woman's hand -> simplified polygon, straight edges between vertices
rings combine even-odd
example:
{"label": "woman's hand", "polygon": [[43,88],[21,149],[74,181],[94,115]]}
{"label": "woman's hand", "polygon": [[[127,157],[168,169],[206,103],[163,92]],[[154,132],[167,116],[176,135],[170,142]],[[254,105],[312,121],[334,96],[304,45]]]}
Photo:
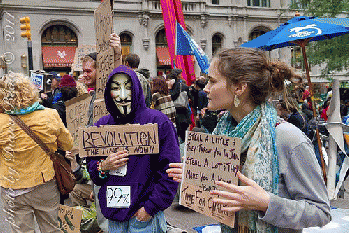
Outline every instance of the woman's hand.
{"label": "woman's hand", "polygon": [[239,179],[245,186],[239,186],[220,181],[214,182],[218,185],[230,191],[223,191],[213,190],[209,193],[212,195],[218,195],[227,199],[215,198],[214,197],[213,202],[225,205],[221,210],[231,212],[236,212],[242,209],[255,210],[261,211],[265,213],[267,211],[270,200],[270,195],[261,187],[253,180],[246,177],[242,173],[238,172],[237,175]]}
{"label": "woman's hand", "polygon": [[178,183],[182,181],[183,164],[184,163],[170,163],[169,166],[170,168],[165,171],[167,172],[169,177],[172,177],[174,181],[178,182]]}
{"label": "woman's hand", "polygon": [[79,164],[77,162],[75,154],[74,154],[71,152],[70,151],[66,151],[65,153],[65,157],[71,162],[71,167],[72,171],[75,171],[79,166]]}
{"label": "woman's hand", "polygon": [[124,151],[120,151],[116,153],[110,154],[107,158],[107,159],[102,162],[101,166],[101,170],[105,171],[110,170],[114,170],[127,164],[127,161],[130,159],[126,157],[129,155],[127,151],[125,149]]}
{"label": "woman's hand", "polygon": [[134,216],[136,217],[138,221],[147,222],[153,217],[149,215],[146,211],[144,207],[141,207],[135,214]]}

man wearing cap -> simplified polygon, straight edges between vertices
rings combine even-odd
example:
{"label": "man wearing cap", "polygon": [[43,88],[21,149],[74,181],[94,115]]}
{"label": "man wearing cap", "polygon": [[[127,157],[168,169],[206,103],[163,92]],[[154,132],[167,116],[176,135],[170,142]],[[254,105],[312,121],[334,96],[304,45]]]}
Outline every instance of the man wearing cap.
{"label": "man wearing cap", "polygon": [[[89,108],[88,113],[89,120],[88,123],[89,126],[93,125],[93,104],[97,95],[95,93],[96,85],[97,69],[96,71],[97,53],[95,52],[87,55],[82,58],[83,80],[82,80],[85,84],[87,87],[89,93],[91,94],[92,98]],[[110,46],[113,47],[114,51],[114,68],[118,67],[121,63],[122,62],[121,57],[121,46],[120,37],[114,33],[113,32],[110,36]]]}

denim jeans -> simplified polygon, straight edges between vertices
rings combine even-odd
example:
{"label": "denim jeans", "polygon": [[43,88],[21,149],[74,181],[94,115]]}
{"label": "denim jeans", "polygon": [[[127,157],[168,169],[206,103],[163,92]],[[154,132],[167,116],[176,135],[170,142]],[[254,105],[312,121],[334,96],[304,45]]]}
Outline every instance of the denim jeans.
{"label": "denim jeans", "polygon": [[109,233],[165,233],[167,228],[166,221],[164,213],[160,211],[153,217],[148,221],[146,222],[139,221],[135,218],[137,217],[132,217],[129,221],[120,222],[109,220]]}

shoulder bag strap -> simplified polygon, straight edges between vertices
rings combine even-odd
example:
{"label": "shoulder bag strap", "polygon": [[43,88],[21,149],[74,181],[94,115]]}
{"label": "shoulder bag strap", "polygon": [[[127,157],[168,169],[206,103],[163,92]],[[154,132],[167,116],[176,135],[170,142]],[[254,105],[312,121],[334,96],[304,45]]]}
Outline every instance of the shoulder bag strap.
{"label": "shoulder bag strap", "polygon": [[46,144],[44,144],[42,140],[25,124],[17,115],[10,115],[11,119],[18,125],[34,140],[45,152],[46,153],[50,156],[51,160],[53,160],[53,156],[54,156],[50,149],[48,148]]}

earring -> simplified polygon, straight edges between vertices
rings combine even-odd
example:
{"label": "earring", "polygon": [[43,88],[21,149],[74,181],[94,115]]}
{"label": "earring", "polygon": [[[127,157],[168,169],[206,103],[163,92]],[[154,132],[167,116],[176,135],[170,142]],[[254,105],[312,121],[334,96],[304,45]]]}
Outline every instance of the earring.
{"label": "earring", "polygon": [[237,95],[235,95],[234,98],[234,106],[237,108],[240,104],[240,100],[239,100]]}

